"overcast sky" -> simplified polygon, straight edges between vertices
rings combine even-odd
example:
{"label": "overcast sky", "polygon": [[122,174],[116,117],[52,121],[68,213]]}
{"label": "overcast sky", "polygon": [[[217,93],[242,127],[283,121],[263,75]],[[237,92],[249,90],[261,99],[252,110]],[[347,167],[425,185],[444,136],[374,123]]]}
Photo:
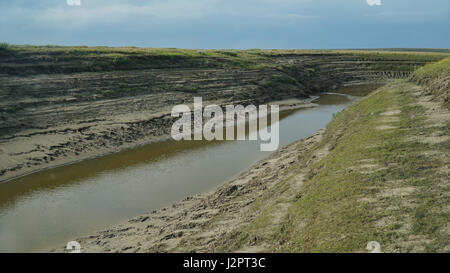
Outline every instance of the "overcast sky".
{"label": "overcast sky", "polygon": [[450,48],[450,0],[196,0],[0,0],[0,41],[19,44],[95,45],[122,46],[199,48],[344,48],[419,47]]}

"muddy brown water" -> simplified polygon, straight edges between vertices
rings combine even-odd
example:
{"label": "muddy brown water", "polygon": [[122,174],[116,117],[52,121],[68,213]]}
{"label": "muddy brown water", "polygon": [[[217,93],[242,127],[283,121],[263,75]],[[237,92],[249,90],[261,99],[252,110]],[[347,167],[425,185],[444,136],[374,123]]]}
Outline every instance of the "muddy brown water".
{"label": "muddy brown water", "polygon": [[[86,235],[111,226],[152,210],[167,206],[188,196],[211,190],[250,167],[253,163],[266,157],[269,153],[260,151],[259,141],[182,141],[178,142],[169,140],[110,155],[44,171],[29,175],[7,183],[0,184],[0,252],[35,252],[62,245],[79,236]],[[357,97],[348,95],[327,93],[322,95],[315,102],[317,107],[285,111],[280,114],[280,147],[310,135],[327,124],[335,113],[342,110]]]}

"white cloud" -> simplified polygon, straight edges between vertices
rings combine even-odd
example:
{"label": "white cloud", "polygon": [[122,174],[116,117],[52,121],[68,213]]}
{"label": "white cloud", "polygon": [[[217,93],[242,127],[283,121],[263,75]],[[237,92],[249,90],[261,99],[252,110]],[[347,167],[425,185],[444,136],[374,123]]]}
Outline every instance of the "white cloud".
{"label": "white cloud", "polygon": [[375,5],[380,6],[381,4],[381,0],[366,0],[368,5],[373,6]]}
{"label": "white cloud", "polygon": [[66,0],[66,3],[70,6],[81,6],[81,0]]}

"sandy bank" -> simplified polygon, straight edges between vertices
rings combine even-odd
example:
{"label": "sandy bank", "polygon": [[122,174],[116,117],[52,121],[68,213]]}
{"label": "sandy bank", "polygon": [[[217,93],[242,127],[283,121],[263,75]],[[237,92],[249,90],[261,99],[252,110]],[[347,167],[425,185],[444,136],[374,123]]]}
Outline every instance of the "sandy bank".
{"label": "sandy bank", "polygon": [[[254,200],[271,191],[277,181],[290,173],[292,167],[298,165],[303,154],[308,152],[321,138],[323,133],[323,129],[306,139],[297,141],[276,151],[267,158],[258,162],[248,170],[212,191],[193,196],[167,207],[142,215],[110,229],[98,232],[92,235],[76,239],[81,244],[83,252],[179,252],[192,251],[201,252],[214,251],[215,243],[236,228],[253,220],[259,213],[252,209]],[[303,179],[301,174],[295,177],[296,183],[289,183],[289,189],[285,189],[280,193],[276,193],[277,197],[293,198],[296,191],[301,186]],[[64,251],[64,248],[56,248],[56,252]],[[263,207],[274,205],[269,202]],[[249,252],[257,249],[248,249]],[[324,155],[318,155],[318,159]]]}

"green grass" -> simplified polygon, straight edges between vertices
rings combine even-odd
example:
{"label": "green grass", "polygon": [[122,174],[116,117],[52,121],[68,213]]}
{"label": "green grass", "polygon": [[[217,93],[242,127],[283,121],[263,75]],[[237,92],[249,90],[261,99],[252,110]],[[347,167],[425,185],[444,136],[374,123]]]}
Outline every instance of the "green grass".
{"label": "green grass", "polygon": [[450,109],[450,87],[449,89],[450,81],[450,58],[446,58],[436,63],[428,64],[424,66],[417,69],[411,76],[411,80],[416,82],[427,87],[429,93],[433,95],[437,98],[441,100],[446,107]]}
{"label": "green grass", "polygon": [[[303,187],[300,194],[302,198],[293,204],[283,223],[277,241],[291,242],[282,246],[281,251],[306,252],[346,252],[363,251],[368,241],[378,241],[384,247],[391,251],[399,251],[420,250],[420,246],[414,246],[414,242],[409,242],[411,236],[423,236],[424,242],[418,244],[425,247],[424,251],[434,249],[442,250],[449,241],[442,232],[450,216],[444,211],[445,201],[440,198],[436,188],[441,187],[443,182],[437,171],[448,162],[423,156],[422,153],[433,148],[423,143],[405,141],[405,135],[413,136],[424,132],[421,115],[421,107],[411,106],[413,99],[407,89],[411,87],[408,83],[398,82],[395,84],[384,88],[365,99],[352,105],[337,115],[328,126],[326,135],[319,147],[330,144],[333,149],[327,157],[310,167],[310,179]],[[391,130],[377,130],[379,114],[393,108],[401,109],[400,121],[394,123],[399,129]],[[391,187],[416,187],[416,192],[406,197],[378,197],[384,193],[392,191]],[[381,169],[372,173],[363,174],[356,170],[359,160],[372,159],[371,164],[377,164]],[[364,198],[374,198],[374,202],[363,202]],[[407,230],[408,221],[412,222],[412,230]],[[448,152],[448,148],[442,147],[444,153]],[[406,248],[409,243],[411,249]],[[385,221],[383,225],[379,223]]]}
{"label": "green grass", "polygon": [[107,47],[97,46],[93,47],[81,46],[49,46],[51,45],[44,46],[22,45],[9,45],[8,49],[12,52],[21,53],[19,52],[30,53],[50,54],[53,55],[64,54],[70,56],[98,56],[115,54],[120,56],[133,55],[149,56],[172,59],[182,58],[201,57],[230,58],[238,58],[250,60],[251,59],[262,59],[262,58],[244,50],[205,50],[201,49],[197,50],[193,49],[163,48],[149,48],[127,47]]}
{"label": "green grass", "polygon": [[422,84],[428,84],[432,81],[440,78],[447,77],[450,75],[450,58],[446,58],[436,63],[428,64],[424,66],[419,68],[414,72],[412,76],[412,80]]}
{"label": "green grass", "polygon": [[112,56],[112,62],[115,66],[119,66],[124,65],[130,62],[129,58],[126,56],[120,54],[116,54]]}
{"label": "green grass", "polygon": [[[327,127],[323,139],[301,159],[302,163],[291,168],[289,175],[279,178],[279,181],[252,204],[252,208],[257,217],[249,223],[233,231],[230,236],[216,244],[216,251],[236,251],[255,242],[262,243],[267,247],[266,251],[283,252],[366,252],[366,246],[369,241],[378,241],[385,252],[445,251],[450,243],[447,226],[450,219],[450,214],[446,210],[449,187],[448,182],[440,170],[450,163],[442,155],[450,153],[450,143],[429,144],[413,140],[415,136],[430,135],[434,133],[449,134],[450,123],[440,128],[431,127],[425,128],[427,121],[423,115],[424,109],[416,103],[410,91],[415,85],[403,79],[381,88],[355,103],[336,115],[333,120]],[[306,172],[307,179],[299,192],[292,194],[293,198],[280,197],[291,181],[299,172]],[[402,111],[396,115],[398,119],[389,123],[394,129],[379,130],[381,120],[384,116],[380,114],[394,109]],[[288,204],[289,210],[280,223],[272,222],[273,210],[280,203]],[[325,148],[329,150],[329,154],[315,164],[308,164],[316,152]],[[430,151],[438,151],[441,156],[425,155]],[[364,169],[363,164],[373,164],[372,168]],[[397,195],[396,190],[405,191],[405,195]],[[268,208],[265,204],[271,204]]]}

